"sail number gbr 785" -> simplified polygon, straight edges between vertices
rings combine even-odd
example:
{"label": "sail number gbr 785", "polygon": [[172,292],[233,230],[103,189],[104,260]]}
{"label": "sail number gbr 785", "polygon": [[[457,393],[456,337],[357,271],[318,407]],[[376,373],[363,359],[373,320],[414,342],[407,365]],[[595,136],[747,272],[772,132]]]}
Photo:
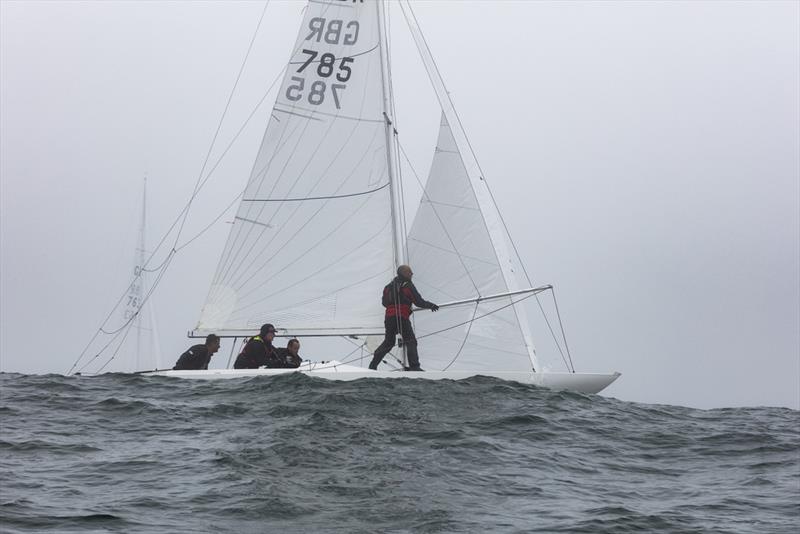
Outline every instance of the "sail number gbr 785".
{"label": "sail number gbr 785", "polygon": [[[337,57],[331,52],[320,53],[314,50],[304,48],[301,52],[304,56],[302,64],[296,69],[296,73],[303,76],[292,76],[291,81],[286,90],[285,97],[292,102],[304,100],[313,105],[318,106],[323,104],[328,97],[332,98],[336,109],[341,109],[339,93],[347,88],[346,82],[351,79],[354,57]],[[322,42],[333,45],[341,44],[351,46],[357,43],[360,24],[356,21],[345,22],[338,19],[329,20],[319,17],[313,17],[309,22],[310,33],[305,40],[319,43]],[[293,65],[300,63],[292,61]]]}

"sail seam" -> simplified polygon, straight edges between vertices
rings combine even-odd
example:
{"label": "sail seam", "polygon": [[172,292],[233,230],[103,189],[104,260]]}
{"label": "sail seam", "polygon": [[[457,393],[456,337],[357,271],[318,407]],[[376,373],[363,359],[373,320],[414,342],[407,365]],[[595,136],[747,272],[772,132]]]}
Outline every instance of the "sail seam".
{"label": "sail seam", "polygon": [[[343,119],[361,122],[384,123],[383,119],[371,119],[355,117],[312,110],[298,106],[293,106],[297,109],[317,115],[321,115],[338,119]],[[274,111],[295,115],[304,118],[306,118],[318,121],[322,121],[323,120],[314,117],[308,116],[278,108],[279,107],[273,107]]]}
{"label": "sail seam", "polygon": [[464,206],[453,204],[423,198],[421,202],[428,202],[434,204],[461,209],[469,210],[480,211],[480,209],[475,207],[468,206]]}
{"label": "sail seam", "polygon": [[447,253],[456,255],[460,257],[475,261],[488,265],[495,267],[499,267],[499,263],[492,262],[478,258],[473,257],[466,255],[461,254],[456,250],[449,250],[445,248],[437,246],[425,241],[418,239],[419,238],[410,237],[409,240],[413,241]]}
{"label": "sail seam", "polygon": [[274,107],[273,111],[284,113],[291,115],[297,116],[302,118],[319,122],[324,122],[323,119],[318,118],[311,115],[306,115],[292,111],[290,111]]}

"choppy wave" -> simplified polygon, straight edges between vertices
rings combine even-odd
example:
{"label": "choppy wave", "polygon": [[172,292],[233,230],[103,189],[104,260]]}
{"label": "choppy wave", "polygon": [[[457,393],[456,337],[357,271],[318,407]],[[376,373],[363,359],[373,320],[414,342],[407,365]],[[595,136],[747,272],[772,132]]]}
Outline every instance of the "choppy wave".
{"label": "choppy wave", "polygon": [[478,377],[462,381],[378,380],[334,382],[298,374],[237,380],[199,381],[117,374],[89,377],[0,375],[0,530],[7,532],[527,532],[795,532],[800,525],[800,412],[779,408],[696,410],[682,407],[644,405]]}

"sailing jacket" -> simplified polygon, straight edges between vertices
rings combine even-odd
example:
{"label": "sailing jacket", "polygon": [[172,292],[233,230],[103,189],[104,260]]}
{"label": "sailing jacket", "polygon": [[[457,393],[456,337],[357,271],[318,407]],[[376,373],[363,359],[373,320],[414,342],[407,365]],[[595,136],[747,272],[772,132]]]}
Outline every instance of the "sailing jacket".
{"label": "sailing jacket", "polygon": [[296,368],[300,366],[303,360],[299,356],[292,356],[289,352],[287,348],[280,347],[275,349],[280,364],[279,366],[283,368]]}
{"label": "sailing jacket", "polygon": [[211,356],[206,345],[200,344],[191,347],[180,356],[173,370],[202,370],[207,369]]}
{"label": "sailing jacket", "polygon": [[255,369],[262,366],[273,367],[279,367],[281,366],[271,342],[263,340],[260,336],[255,336],[249,340],[242,351],[238,356],[234,364],[234,369]]}
{"label": "sailing jacket", "polygon": [[412,305],[416,305],[417,307],[430,309],[434,307],[434,304],[423,299],[411,281],[405,279],[397,275],[390,283],[386,285],[383,291],[382,303],[386,310],[386,318],[399,316],[408,320],[412,312]]}

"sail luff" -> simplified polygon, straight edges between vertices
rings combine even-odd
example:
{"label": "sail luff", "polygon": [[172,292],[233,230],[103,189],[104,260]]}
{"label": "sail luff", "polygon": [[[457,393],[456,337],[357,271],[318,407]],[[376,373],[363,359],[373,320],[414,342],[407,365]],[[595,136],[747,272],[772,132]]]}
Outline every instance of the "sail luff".
{"label": "sail luff", "polygon": [[[479,167],[473,155],[456,110],[414,15],[409,1],[405,0],[405,7],[401,1],[401,6],[416,46],[438,99],[443,113],[451,131],[483,216],[499,263],[502,275],[509,290],[514,290],[518,288],[515,275],[512,270],[512,258],[505,244],[505,236],[502,223]],[[533,369],[538,370],[539,366],[525,311],[521,305],[515,303],[512,307],[516,316]]]}

